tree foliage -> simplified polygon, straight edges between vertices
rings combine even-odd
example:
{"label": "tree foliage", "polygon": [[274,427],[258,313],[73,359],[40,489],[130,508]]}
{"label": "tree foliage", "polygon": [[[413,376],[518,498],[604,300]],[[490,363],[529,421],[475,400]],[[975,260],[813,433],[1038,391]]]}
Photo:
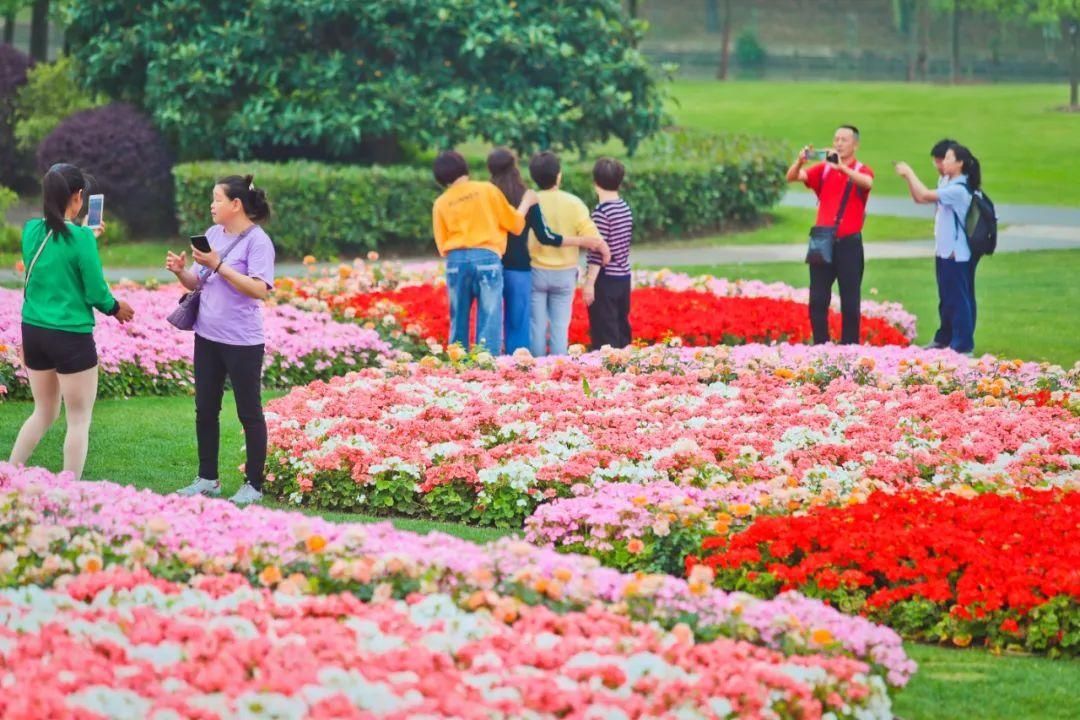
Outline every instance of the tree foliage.
{"label": "tree foliage", "polygon": [[448,147],[474,136],[525,151],[548,146],[577,149],[616,137],[632,149],[663,124],[662,95],[657,79],[635,46],[645,25],[628,17],[617,0],[529,0],[485,2],[474,0],[256,0],[243,4],[210,0],[98,0],[67,5],[68,41],[88,85],[145,109],[185,157],[356,159],[372,146],[403,140],[422,147]]}

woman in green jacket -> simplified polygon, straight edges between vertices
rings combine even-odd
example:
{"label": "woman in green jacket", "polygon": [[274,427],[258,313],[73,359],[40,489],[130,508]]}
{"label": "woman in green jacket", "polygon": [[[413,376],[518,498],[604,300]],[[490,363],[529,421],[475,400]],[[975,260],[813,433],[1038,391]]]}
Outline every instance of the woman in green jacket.
{"label": "woman in green jacket", "polygon": [[92,228],[74,224],[83,206],[87,182],[81,170],[70,164],[57,164],[50,168],[42,181],[44,218],[27,221],[22,234],[22,251],[26,272],[22,313],[22,350],[34,400],[34,411],[21,429],[11,453],[10,463],[24,464],[59,414],[62,400],[66,410],[67,429],[64,447],[64,469],[80,478],[87,454],[89,427],[98,384],[97,355],[93,335],[95,309],[124,323],[135,315],[127,302],[115,300],[104,278],[95,240],[104,227]]}

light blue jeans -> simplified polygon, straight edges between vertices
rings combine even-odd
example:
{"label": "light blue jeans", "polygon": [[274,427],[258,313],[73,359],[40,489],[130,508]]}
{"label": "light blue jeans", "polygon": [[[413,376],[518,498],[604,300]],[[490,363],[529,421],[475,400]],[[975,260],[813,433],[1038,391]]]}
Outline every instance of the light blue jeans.
{"label": "light blue jeans", "polygon": [[530,336],[530,350],[533,356],[538,357],[549,354],[554,355],[566,355],[568,350],[568,337],[573,301],[577,283],[578,270],[576,267],[562,270],[553,270],[533,268],[532,273]]}
{"label": "light blue jeans", "polygon": [[477,333],[476,344],[482,345],[492,354],[499,354],[502,348],[503,298],[503,269],[500,257],[494,251],[483,249],[459,249],[448,252],[446,264],[446,277],[450,310],[450,343],[458,343],[466,349],[470,348],[470,315],[474,299],[477,304]]}

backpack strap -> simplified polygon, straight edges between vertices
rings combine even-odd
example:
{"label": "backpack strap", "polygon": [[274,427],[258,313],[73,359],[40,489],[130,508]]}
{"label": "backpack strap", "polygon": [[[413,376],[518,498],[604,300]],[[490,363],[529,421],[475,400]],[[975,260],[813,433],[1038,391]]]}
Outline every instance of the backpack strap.
{"label": "backpack strap", "polygon": [[26,276],[24,280],[24,301],[26,296],[29,282],[33,270],[44,248],[48,241],[53,235],[53,231],[50,229],[42,242],[39,246],[26,272]]}

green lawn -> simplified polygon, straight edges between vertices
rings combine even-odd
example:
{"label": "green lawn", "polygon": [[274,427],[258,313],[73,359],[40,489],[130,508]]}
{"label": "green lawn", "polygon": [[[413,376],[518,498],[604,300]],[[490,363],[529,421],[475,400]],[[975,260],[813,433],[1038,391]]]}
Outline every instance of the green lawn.
{"label": "green lawn", "polygon": [[[1070,718],[1071,689],[1080,686],[1080,663],[1028,657],[997,657],[983,651],[928,647],[908,643],[907,650],[921,668],[908,688],[897,696],[896,713],[906,720],[952,720],[977,717],[987,720],[1053,720]],[[196,470],[193,399],[184,397],[100,401],[96,406],[85,478],[106,478],[163,492],[173,491],[190,481]],[[241,479],[236,467],[242,461],[240,428],[234,414],[232,401],[227,397],[222,418],[222,475],[225,493],[234,491]],[[419,532],[442,531],[476,542],[491,540],[507,533],[455,524],[395,519],[396,527]],[[29,403],[0,403],[0,453],[6,454],[22,421],[30,411]],[[55,471],[61,466],[63,421],[49,432],[32,461]],[[321,513],[330,520],[369,522],[377,519],[370,516]]]}
{"label": "green lawn", "polygon": [[[148,241],[98,244],[102,263],[106,267],[120,268],[163,267],[167,251],[171,250],[176,251],[187,249],[184,242],[178,239],[171,243],[163,241]],[[11,268],[21,257],[21,253],[0,252],[0,268]]]}
{"label": "green lawn", "polygon": [[[1080,315],[1080,251],[1042,251],[1002,254],[982,259],[978,269],[977,284],[979,312],[975,351],[1033,360],[1047,360],[1068,367],[1080,360],[1080,334],[1077,330],[1077,319]],[[918,343],[929,342],[936,328],[937,310],[937,293],[932,259],[874,260],[872,245],[867,252],[868,258],[863,285],[864,299],[899,301],[918,318]],[[802,288],[808,284],[808,270],[802,263],[766,263],[689,267],[678,269],[691,275],[707,273],[728,278],[746,278],[785,282]]]}
{"label": "green lawn", "polygon": [[[809,228],[814,224],[816,214],[814,210],[788,207],[778,207],[765,215],[761,226],[750,229],[741,229],[720,234],[688,239],[668,239],[640,243],[635,247],[646,248],[699,247],[707,246],[805,243]],[[868,242],[931,239],[933,234],[932,221],[925,219],[877,215],[869,215],[866,220],[864,234]]]}
{"label": "green lawn", "polygon": [[875,195],[907,196],[906,185],[892,172],[892,160],[907,160],[926,182],[934,177],[928,151],[937,140],[947,136],[962,140],[981,160],[985,188],[997,202],[1077,206],[1080,199],[1080,113],[1058,112],[1064,101],[1061,84],[1011,84],[956,86],[900,83],[728,82],[682,80],[672,84],[670,109],[676,124],[715,132],[751,134],[788,141],[794,149],[808,143],[831,143],[833,131],[840,123],[859,126],[862,137],[859,157],[877,172]]}

